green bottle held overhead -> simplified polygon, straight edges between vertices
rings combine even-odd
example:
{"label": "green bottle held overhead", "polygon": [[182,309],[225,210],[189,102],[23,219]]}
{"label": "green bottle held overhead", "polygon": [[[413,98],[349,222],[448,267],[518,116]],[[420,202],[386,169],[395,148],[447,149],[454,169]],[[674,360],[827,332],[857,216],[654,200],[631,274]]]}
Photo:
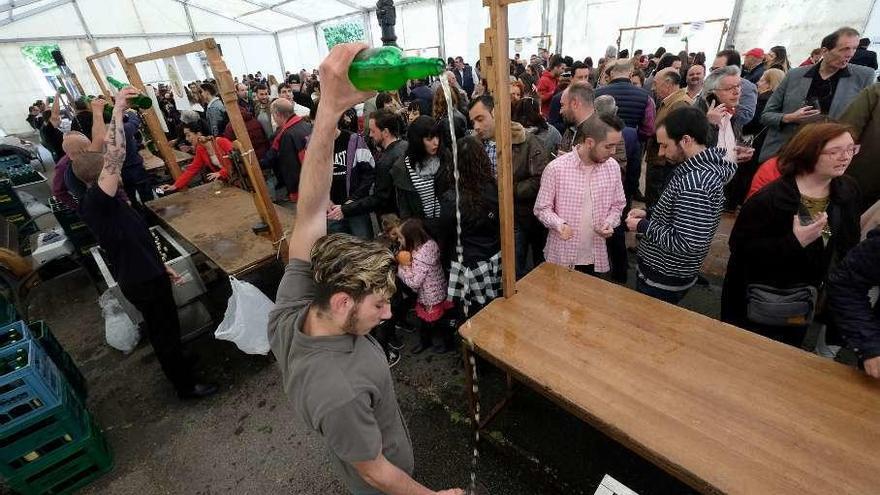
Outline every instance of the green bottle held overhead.
{"label": "green bottle held overhead", "polygon": [[357,54],[349,69],[349,78],[354,86],[361,90],[389,91],[397,89],[406,84],[408,80],[422,79],[441,74],[445,69],[445,64],[440,58],[405,57],[401,49],[395,46],[382,46],[382,47],[366,49]]}
{"label": "green bottle held overhead", "polygon": [[397,37],[394,32],[394,26],[396,22],[396,12],[394,7],[393,0],[378,0],[377,5],[377,17],[382,30],[382,47],[366,49],[357,54],[350,67],[348,74],[350,80],[355,87],[361,90],[370,90],[383,91],[396,90],[402,86],[409,80],[420,79],[441,74],[445,69],[445,63],[439,58],[406,57],[403,52],[396,44]]}
{"label": "green bottle held overhead", "polygon": [[[136,109],[148,109],[152,107],[152,99],[145,94],[141,93],[128,99],[129,106]],[[109,84],[118,90],[120,90],[129,85],[116,79],[111,76],[107,76],[106,78]]]}

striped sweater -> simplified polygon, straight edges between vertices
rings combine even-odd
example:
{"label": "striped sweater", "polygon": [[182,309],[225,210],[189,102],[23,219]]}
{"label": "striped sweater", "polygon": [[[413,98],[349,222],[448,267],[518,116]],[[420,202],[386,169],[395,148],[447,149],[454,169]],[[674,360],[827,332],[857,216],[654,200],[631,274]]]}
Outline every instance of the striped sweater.
{"label": "striped sweater", "polygon": [[673,175],[648,219],[639,225],[639,232],[644,234],[638,253],[638,266],[641,273],[650,281],[674,287],[684,287],[693,283],[710,248],[712,240],[717,230],[724,201],[724,186],[733,176],[736,170],[735,164],[725,160],[725,150],[720,148],[709,148],[676,166]]}

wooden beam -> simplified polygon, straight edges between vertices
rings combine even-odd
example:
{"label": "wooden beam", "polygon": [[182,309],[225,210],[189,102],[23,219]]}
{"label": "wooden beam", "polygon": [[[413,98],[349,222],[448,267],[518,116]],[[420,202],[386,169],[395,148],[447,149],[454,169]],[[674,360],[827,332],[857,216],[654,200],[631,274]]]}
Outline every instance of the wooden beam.
{"label": "wooden beam", "polygon": [[501,234],[502,270],[502,285],[504,297],[510,297],[515,294],[515,284],[516,278],[515,261],[514,220],[512,153],[510,87],[509,82],[508,12],[506,4],[495,4],[490,7],[490,17],[493,66],[488,75],[494,79],[494,96],[495,100],[494,119],[496,123],[495,137],[497,153],[497,179],[499,191],[499,207]]}
{"label": "wooden beam", "polygon": [[197,52],[206,51],[212,48],[216,48],[217,44],[213,38],[206,38],[204,39],[158,51],[136,56],[128,59],[129,62],[134,64],[152,61]]}
{"label": "wooden beam", "polygon": [[274,205],[271,201],[266,183],[258,162],[243,118],[238,103],[238,99],[232,75],[222,58],[216,45],[205,51],[218,87],[219,96],[225,105],[228,117],[237,138],[250,182],[254,191],[253,198],[255,206],[260,216],[269,228],[270,237],[274,243],[281,242],[280,251],[286,263],[287,257],[287,243],[283,240],[284,234]]}
{"label": "wooden beam", "polygon": [[[152,108],[141,112],[161,156],[167,167],[172,177],[176,180],[181,174],[181,170],[177,162],[176,157],[167,139],[158,119],[157,112]],[[134,87],[145,92],[145,86],[135,64],[126,59],[120,49],[119,54],[122,67],[130,84]]]}
{"label": "wooden beam", "polygon": [[97,82],[101,92],[108,101],[112,101],[112,94],[107,85],[104,79],[105,74],[103,74],[99,71],[95,61],[98,59],[106,57],[115,54],[117,55],[117,59],[121,62],[124,57],[119,47],[114,47],[86,57],[87,64],[89,65],[91,71]]}

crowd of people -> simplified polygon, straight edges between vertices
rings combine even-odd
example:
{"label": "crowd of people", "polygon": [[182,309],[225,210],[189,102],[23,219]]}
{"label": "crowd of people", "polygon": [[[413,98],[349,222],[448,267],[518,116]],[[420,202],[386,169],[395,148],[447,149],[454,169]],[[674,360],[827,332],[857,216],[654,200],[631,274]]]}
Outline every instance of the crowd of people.
{"label": "crowd of people", "polygon": [[[626,232],[637,236],[635,287],[643,294],[677,305],[697,282],[724,212],[736,213],[721,301],[723,321],[794,346],[801,346],[808,327],[821,322],[830,342],[847,342],[868,374],[880,379],[880,320],[869,299],[869,290],[880,283],[878,201],[880,197],[880,126],[874,118],[880,104],[876,57],[855,29],[841,28],[819,40],[819,47],[798,67],[792,67],[785,47],[721,50],[712,59],[701,53],[628,53],[612,47],[596,63],[542,51],[525,60],[518,53],[510,63],[511,122],[496,122],[496,102],[476,66],[453,57],[437,80],[411,81],[398,91],[367,95],[353,90],[344,75],[352,47],[335,49],[319,72],[287,74],[282,82],[259,73],[236,78],[238,104],[256,154],[278,200],[298,203],[288,265],[270,326],[270,341],[285,375],[285,387],[325,437],[347,485],[357,493],[414,483],[403,471],[413,471],[407,434],[396,415],[396,399],[369,413],[356,391],[302,382],[329,373],[325,352],[348,351],[353,364],[344,379],[354,383],[361,372],[393,399],[386,369],[401,360],[401,328],[419,332],[418,343],[410,353],[452,351],[457,325],[500,294],[500,235],[496,131],[501,124],[511,126],[516,276],[520,279],[543,260],[626,285],[630,276]],[[71,162],[56,191],[70,196],[112,257],[132,248],[143,228],[122,241],[112,227],[132,216],[122,193],[134,204],[152,199],[137,149],[138,115],[115,111],[111,125],[115,138],[100,169],[90,151],[88,132],[104,122],[60,135],[58,97],[50,110],[35,105],[28,117],[60,163]],[[193,110],[177,111],[169,87],[157,90],[173,145],[194,155],[193,163],[165,192],[185,188],[201,174],[205,180],[226,180],[231,172],[229,158],[235,134],[213,81],[188,85]],[[158,310],[150,291],[167,295],[157,267],[146,263],[120,284],[148,321],[173,317]],[[193,383],[166,342],[155,336],[161,364],[182,396],[206,396],[216,389]],[[372,333],[387,362],[384,372],[374,368],[372,341],[347,337]],[[286,360],[292,348],[307,349],[300,364],[317,373],[309,379]],[[365,463],[364,451],[376,452],[374,429],[381,429],[378,464]],[[101,111],[104,101],[78,103],[77,116]],[[439,79],[448,81],[452,96],[448,101]],[[639,190],[644,162],[645,190]]]}

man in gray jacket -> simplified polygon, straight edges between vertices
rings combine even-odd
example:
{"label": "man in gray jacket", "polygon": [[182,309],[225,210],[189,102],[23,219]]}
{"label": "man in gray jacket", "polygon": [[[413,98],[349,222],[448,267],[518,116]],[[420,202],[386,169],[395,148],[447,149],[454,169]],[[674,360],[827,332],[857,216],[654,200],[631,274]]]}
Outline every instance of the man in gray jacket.
{"label": "man in gray jacket", "polygon": [[821,45],[822,60],[815,65],[791,69],[768,101],[760,121],[768,127],[768,134],[758,160],[762,162],[777,154],[782,146],[795,134],[801,125],[820,120],[822,115],[835,119],[839,118],[859,92],[873,82],[874,70],[849,63],[858,46],[860,33],[853,28],[843,27],[823,38]]}

